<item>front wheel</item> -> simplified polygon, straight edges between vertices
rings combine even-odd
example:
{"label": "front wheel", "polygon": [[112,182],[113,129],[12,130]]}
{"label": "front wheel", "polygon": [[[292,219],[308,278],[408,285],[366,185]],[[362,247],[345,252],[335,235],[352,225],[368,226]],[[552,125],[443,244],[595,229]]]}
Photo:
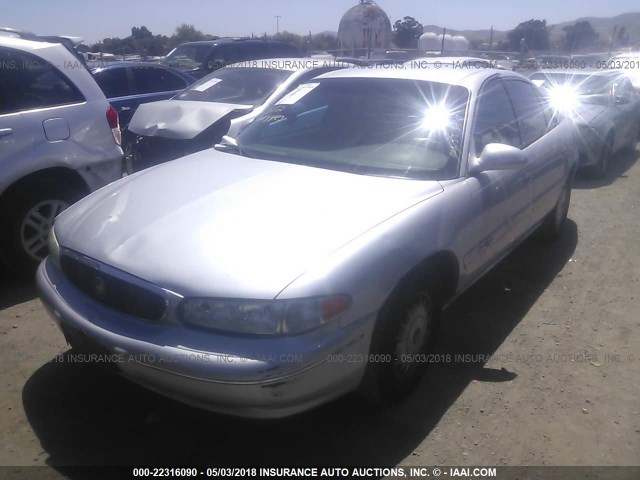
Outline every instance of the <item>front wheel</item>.
{"label": "front wheel", "polygon": [[604,144],[598,160],[596,164],[588,168],[586,173],[590,177],[594,179],[602,179],[606,177],[608,170],[609,166],[609,162],[613,154],[613,138],[608,138]]}
{"label": "front wheel", "polygon": [[441,308],[435,289],[428,285],[420,286],[413,284],[402,289],[395,300],[381,310],[373,335],[371,349],[371,358],[380,358],[386,361],[368,364],[360,391],[370,400],[379,404],[387,404],[404,398],[414,390],[425,372],[428,359],[427,355],[433,349]]}

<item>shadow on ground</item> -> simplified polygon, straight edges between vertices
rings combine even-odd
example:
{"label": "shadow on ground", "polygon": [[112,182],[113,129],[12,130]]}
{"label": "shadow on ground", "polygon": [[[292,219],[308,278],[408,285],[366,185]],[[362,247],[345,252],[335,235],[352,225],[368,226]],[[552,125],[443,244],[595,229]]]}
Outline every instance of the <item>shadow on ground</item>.
{"label": "shadow on ground", "polygon": [[[64,466],[89,465],[316,465],[320,466],[395,465],[412,452],[429,434],[450,406],[473,379],[492,382],[518,379],[511,371],[486,369],[481,361],[476,363],[436,364],[432,366],[417,391],[401,404],[384,409],[373,408],[355,395],[348,396],[311,412],[280,421],[259,421],[232,418],[190,408],[148,392],[124,380],[88,366],[50,361],[31,376],[23,389],[23,403],[29,422],[49,457],[48,463],[71,477],[80,475],[74,470],[66,470]],[[577,226],[569,220],[564,236],[557,242],[548,246],[527,241],[450,307],[445,315],[437,353],[473,353],[487,355],[494,353],[572,256],[577,244]]]}
{"label": "shadow on ground", "polygon": [[0,310],[34,299],[37,295],[34,279],[21,277],[11,272],[0,263]]}
{"label": "shadow on ground", "polygon": [[637,148],[633,150],[626,150],[616,153],[610,161],[607,172],[604,178],[600,179],[591,179],[580,170],[572,188],[581,189],[592,189],[612,185],[616,180],[627,178],[626,172],[630,170],[640,157],[640,152]]}

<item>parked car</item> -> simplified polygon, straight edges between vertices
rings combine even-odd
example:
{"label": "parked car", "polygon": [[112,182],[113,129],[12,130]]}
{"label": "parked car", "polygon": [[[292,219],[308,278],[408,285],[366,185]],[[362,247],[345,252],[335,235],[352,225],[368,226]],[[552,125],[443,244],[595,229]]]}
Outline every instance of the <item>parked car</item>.
{"label": "parked car", "polygon": [[163,63],[169,66],[183,70],[189,75],[199,79],[222,67],[245,61],[272,58],[299,58],[303,56],[296,47],[290,44],[274,40],[227,38],[222,38],[217,40],[190,42],[179,45],[166,56]]}
{"label": "parked car", "polygon": [[229,414],[253,417],[280,417],[300,412],[357,389],[381,403],[407,395],[417,385],[425,366],[441,311],[534,231],[550,239],[560,235],[566,218],[577,157],[570,122],[551,119],[544,111],[544,100],[532,82],[515,73],[492,70],[383,70],[345,69],[323,75],[295,90],[251,123],[238,137],[237,155],[208,150],[129,176],[71,207],[58,217],[51,240],[53,253],[39,267],[37,281],[42,301],[77,352],[102,352],[126,378],[180,401]]}
{"label": "parked car", "polygon": [[157,63],[145,62],[113,62],[108,64],[104,64],[91,70],[94,78],[111,104],[119,114],[121,127],[126,128],[139,105],[150,102],[167,99],[172,97],[194,82],[194,78],[178,70]]}
{"label": "parked car", "polygon": [[495,69],[506,70],[506,68],[500,65],[500,61],[474,57],[455,57],[446,56],[442,57],[422,57],[407,61],[402,65],[406,68],[411,68],[440,69],[444,68],[463,69]]}
{"label": "parked car", "polygon": [[607,63],[607,68],[612,69],[617,69],[625,73],[628,77],[636,91],[640,93],[640,51],[634,51],[636,52],[631,52],[619,54],[610,59]]}
{"label": "parked car", "polygon": [[580,155],[579,165],[592,177],[601,178],[606,175],[610,159],[614,153],[625,148],[634,150],[640,131],[640,96],[633,88],[629,79],[619,71],[591,71],[583,70],[571,71],[561,70],[537,72],[530,76],[531,81],[542,89],[554,109],[561,114],[569,116],[574,122]]}
{"label": "parked car", "polygon": [[61,43],[51,43],[35,38],[28,40],[14,36],[0,36],[0,255],[10,266],[19,271],[32,273],[47,253],[48,236],[55,215],[83,196],[119,178],[122,171],[123,152],[120,147],[120,132],[117,113],[110,105],[87,69],[77,64],[75,56]]}
{"label": "parked car", "polygon": [[132,171],[136,171],[214,146],[221,140],[224,134],[234,137],[263,111],[277,102],[286,94],[317,75],[348,66],[346,63],[294,58],[290,59],[266,59],[236,64],[220,69],[195,83],[170,100],[143,105],[135,115],[130,125],[130,131],[137,135],[132,148]]}

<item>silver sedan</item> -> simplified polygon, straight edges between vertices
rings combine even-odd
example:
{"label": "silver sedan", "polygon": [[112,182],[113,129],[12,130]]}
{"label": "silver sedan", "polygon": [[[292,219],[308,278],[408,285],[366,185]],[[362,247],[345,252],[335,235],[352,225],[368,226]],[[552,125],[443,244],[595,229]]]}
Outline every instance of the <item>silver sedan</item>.
{"label": "silver sedan", "polygon": [[624,149],[634,150],[640,131],[640,95],[633,88],[630,79],[620,71],[580,71],[552,70],[536,72],[530,76],[531,81],[541,88],[550,103],[550,107],[557,112],[573,120],[580,156],[578,165],[594,178],[602,178],[606,175],[610,161],[614,153]]}
{"label": "silver sedan", "polygon": [[207,150],[124,178],[74,205],[58,217],[51,242],[52,255],[42,263],[36,276],[42,300],[74,349],[111,361],[124,376],[153,390],[187,403],[236,416],[281,417],[298,413],[356,389],[377,402],[389,402],[408,394],[420,380],[442,310],[535,230],[549,240],[560,235],[566,218],[577,157],[569,123],[547,117],[538,90],[520,74],[495,70],[344,70],[323,75],[295,89],[241,132],[233,154]]}

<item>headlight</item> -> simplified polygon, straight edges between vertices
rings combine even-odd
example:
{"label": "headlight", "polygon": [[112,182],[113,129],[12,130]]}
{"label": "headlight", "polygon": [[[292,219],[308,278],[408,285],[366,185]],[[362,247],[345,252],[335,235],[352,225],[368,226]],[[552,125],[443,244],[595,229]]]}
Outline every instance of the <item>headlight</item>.
{"label": "headlight", "polygon": [[188,325],[227,332],[261,335],[282,335],[303,333],[326,324],[342,315],[350,306],[350,297],[343,295],[330,296],[296,300],[274,300],[270,301],[237,299],[237,300],[197,298],[185,299],[181,304],[179,312],[180,319]]}
{"label": "headlight", "polygon": [[57,238],[55,234],[55,229],[53,226],[50,230],[48,238],[48,245],[49,255],[53,258],[55,262],[59,262],[60,256],[60,246],[58,242]]}
{"label": "headlight", "polygon": [[549,100],[550,104],[555,110],[563,112],[569,112],[574,110],[578,106],[579,100],[579,95],[575,88],[568,85],[560,85],[552,88],[549,93]]}

